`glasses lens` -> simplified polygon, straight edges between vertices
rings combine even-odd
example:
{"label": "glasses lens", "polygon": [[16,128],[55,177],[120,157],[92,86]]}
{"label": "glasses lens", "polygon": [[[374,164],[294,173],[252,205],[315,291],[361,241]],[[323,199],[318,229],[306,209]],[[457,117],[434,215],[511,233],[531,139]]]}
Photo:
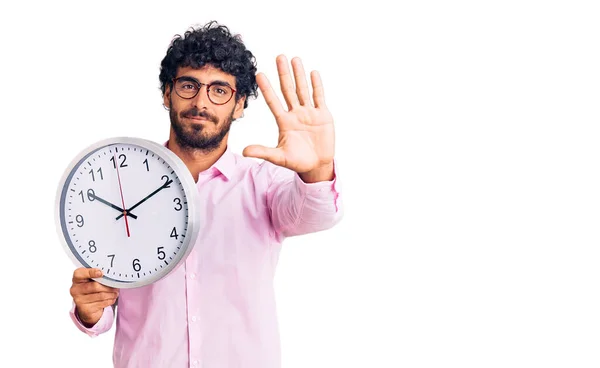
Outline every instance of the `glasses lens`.
{"label": "glasses lens", "polygon": [[208,90],[208,94],[212,102],[216,104],[222,104],[228,102],[232,96],[233,91],[230,87],[223,85],[211,85]]}
{"label": "glasses lens", "polygon": [[188,80],[176,80],[175,85],[175,87],[177,94],[183,98],[192,98],[197,94],[199,89],[199,85],[198,84]]}

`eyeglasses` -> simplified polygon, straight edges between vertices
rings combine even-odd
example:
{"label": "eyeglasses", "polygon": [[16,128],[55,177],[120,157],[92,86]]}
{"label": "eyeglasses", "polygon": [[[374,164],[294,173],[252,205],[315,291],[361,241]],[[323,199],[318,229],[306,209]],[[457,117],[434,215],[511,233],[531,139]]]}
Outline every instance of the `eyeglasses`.
{"label": "eyeglasses", "polygon": [[230,101],[236,91],[236,90],[222,82],[216,82],[209,84],[202,83],[189,77],[180,77],[173,80],[174,89],[178,96],[184,99],[191,99],[197,96],[202,86],[206,85],[207,96],[212,103],[218,105],[223,105]]}

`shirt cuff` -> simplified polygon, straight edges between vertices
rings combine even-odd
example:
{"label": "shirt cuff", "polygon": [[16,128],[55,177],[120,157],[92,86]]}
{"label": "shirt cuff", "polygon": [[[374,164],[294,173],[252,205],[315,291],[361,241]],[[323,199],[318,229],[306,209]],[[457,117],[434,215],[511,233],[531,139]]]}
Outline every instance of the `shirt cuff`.
{"label": "shirt cuff", "polygon": [[102,315],[98,322],[93,326],[89,328],[83,325],[82,321],[80,320],[76,311],[76,306],[74,302],[70,312],[70,316],[72,320],[75,324],[78,329],[83,332],[92,337],[95,337],[109,329],[114,316],[114,312],[112,306],[105,307]]}
{"label": "shirt cuff", "polygon": [[294,184],[298,193],[312,197],[323,198],[323,199],[333,197],[336,202],[340,192],[339,173],[339,162],[334,158],[333,167],[334,176],[332,180],[309,183],[304,182],[297,173],[294,176]]}

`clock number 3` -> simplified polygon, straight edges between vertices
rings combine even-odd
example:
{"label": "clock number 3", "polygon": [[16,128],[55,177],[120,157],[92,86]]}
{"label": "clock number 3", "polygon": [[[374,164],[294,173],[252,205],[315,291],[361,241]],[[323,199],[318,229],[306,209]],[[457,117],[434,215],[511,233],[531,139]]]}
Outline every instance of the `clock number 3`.
{"label": "clock number 3", "polygon": [[183,207],[181,203],[181,199],[179,198],[174,198],[173,200],[176,204],[174,208],[176,211],[180,211],[182,208]]}

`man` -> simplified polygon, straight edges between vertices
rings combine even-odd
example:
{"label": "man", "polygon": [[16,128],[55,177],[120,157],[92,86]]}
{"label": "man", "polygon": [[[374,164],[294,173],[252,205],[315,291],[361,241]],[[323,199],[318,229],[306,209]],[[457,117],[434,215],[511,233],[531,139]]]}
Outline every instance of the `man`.
{"label": "man", "polygon": [[[323,87],[318,72],[311,72],[312,100],[301,61],[295,57],[291,62],[293,77],[284,55],[276,59],[283,96],[288,107],[284,109],[265,76],[256,72],[254,57],[237,35],[232,35],[227,27],[212,22],[174,39],[161,63],[160,79],[165,108],[169,110],[171,125],[167,146],[183,160],[195,179],[203,203],[202,216],[205,225],[199,233],[196,245],[185,261],[169,275],[153,284],[139,288],[119,290],[102,285],[90,279],[102,276],[99,269],[78,268],[74,271],[71,292],[74,301],[71,316],[77,327],[92,337],[110,330],[116,313],[116,328],[113,360],[115,367],[193,367],[216,368],[240,367],[273,368],[280,366],[280,351],[273,282],[279,252],[286,237],[324,230],[333,227],[342,216],[334,162],[334,129],[332,117],[325,104]],[[250,97],[257,95],[257,87],[261,90],[279,128],[279,140],[276,149],[254,145],[244,148],[243,156],[264,159],[260,162],[234,154],[228,147],[227,143],[231,122],[241,117]]]}

